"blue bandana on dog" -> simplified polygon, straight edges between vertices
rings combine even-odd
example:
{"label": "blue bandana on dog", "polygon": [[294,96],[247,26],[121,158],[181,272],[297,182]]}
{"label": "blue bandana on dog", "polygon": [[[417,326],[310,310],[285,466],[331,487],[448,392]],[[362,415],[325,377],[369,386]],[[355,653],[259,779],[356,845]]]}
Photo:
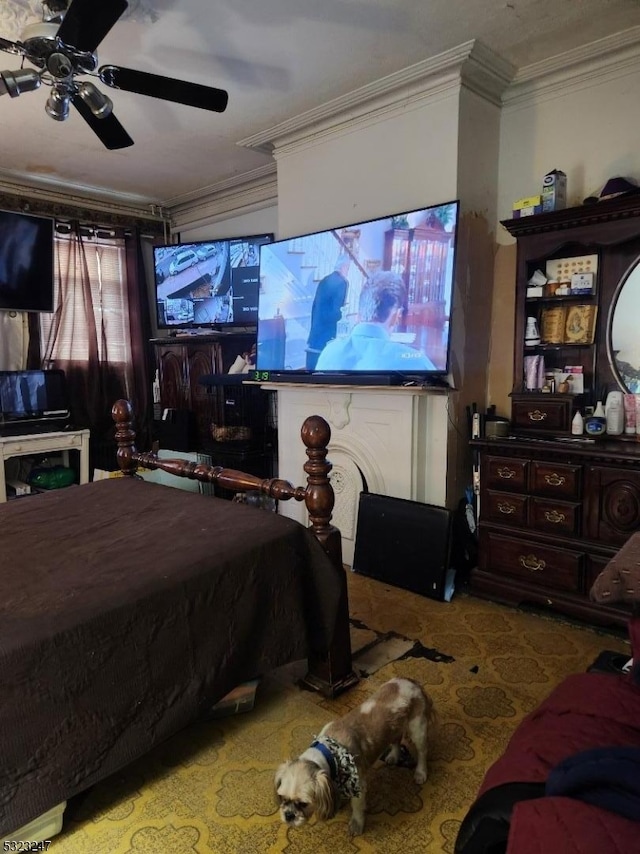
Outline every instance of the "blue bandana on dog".
{"label": "blue bandana on dog", "polygon": [[340,794],[346,798],[358,797],[361,792],[358,772],[354,756],[342,745],[334,739],[325,735],[315,737],[311,747],[319,750],[328,762],[332,777]]}

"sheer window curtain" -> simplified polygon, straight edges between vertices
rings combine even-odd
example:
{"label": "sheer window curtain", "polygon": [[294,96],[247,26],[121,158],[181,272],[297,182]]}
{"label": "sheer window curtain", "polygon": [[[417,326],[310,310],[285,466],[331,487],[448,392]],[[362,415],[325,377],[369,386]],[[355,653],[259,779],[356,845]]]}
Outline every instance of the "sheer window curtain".
{"label": "sheer window curtain", "polygon": [[112,437],[111,407],[117,398],[124,397],[132,401],[141,445],[149,439],[151,418],[149,340],[151,332],[144,262],[137,230],[127,231],[92,228],[73,222],[55,230],[55,313],[40,315],[41,364],[46,368],[60,368],[65,371],[71,400],[72,416],[77,426],[91,428],[93,440],[103,441]]}

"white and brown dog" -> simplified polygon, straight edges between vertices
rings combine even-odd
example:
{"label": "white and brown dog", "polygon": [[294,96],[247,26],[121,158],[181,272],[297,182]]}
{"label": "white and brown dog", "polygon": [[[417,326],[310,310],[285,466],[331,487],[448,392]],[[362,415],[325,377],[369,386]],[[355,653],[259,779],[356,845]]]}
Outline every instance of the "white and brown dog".
{"label": "white and brown dog", "polygon": [[434,716],[432,701],[415,681],[404,678],[393,678],[381,686],[372,697],[340,719],[327,723],[310,747],[296,759],[283,763],[276,772],[275,785],[282,820],[289,826],[299,827],[315,813],[319,819],[328,819],[334,815],[342,798],[350,799],[352,813],[348,828],[352,836],[362,834],[365,822],[367,773],[379,757],[389,764],[399,764],[403,739],[411,740],[418,755],[413,779],[420,786],[427,780],[427,729]]}

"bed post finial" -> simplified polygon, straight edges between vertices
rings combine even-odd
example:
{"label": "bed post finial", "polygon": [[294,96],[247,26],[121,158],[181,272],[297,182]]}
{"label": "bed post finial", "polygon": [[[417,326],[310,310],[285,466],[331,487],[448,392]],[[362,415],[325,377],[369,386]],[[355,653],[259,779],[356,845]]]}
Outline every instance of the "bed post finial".
{"label": "bed post finial", "polygon": [[336,528],[330,524],[334,505],[334,493],[329,480],[329,474],[333,465],[327,460],[328,446],[331,436],[331,429],[326,420],[320,416],[314,415],[305,419],[301,429],[301,438],[306,447],[308,459],[303,468],[307,474],[307,483],[305,501],[314,533],[328,551],[337,549],[339,554],[331,554],[338,565],[342,566],[341,538]]}
{"label": "bed post finial", "polygon": [[132,427],[133,411],[130,402],[124,399],[120,399],[112,406],[112,417],[115,423],[115,438],[117,445],[117,459],[120,470],[126,475],[131,476],[135,474],[137,467],[132,458],[136,452],[135,441],[135,432]]}

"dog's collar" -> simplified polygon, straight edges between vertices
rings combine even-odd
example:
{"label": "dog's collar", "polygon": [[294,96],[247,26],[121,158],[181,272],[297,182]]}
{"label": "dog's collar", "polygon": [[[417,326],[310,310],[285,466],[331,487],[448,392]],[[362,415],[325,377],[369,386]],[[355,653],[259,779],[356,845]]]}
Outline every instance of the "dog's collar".
{"label": "dog's collar", "polygon": [[335,759],[331,751],[327,746],[318,740],[314,740],[310,747],[319,751],[323,756],[327,762],[330,770],[330,775],[333,780],[336,780],[337,776],[337,768]]}
{"label": "dog's collar", "polygon": [[315,738],[311,747],[319,751],[326,760],[330,770],[331,776],[342,796],[346,798],[359,797],[361,790],[357,766],[354,756],[339,742],[327,735],[322,735]]}

